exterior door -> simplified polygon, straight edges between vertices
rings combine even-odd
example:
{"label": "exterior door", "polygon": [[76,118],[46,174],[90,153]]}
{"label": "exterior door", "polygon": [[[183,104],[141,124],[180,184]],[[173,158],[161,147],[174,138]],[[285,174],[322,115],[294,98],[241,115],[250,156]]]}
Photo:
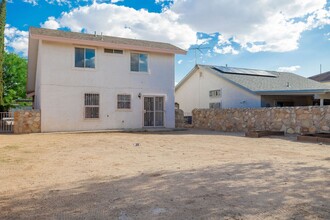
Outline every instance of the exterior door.
{"label": "exterior door", "polygon": [[164,97],[160,97],[157,96],[153,97],[144,97],[144,126],[147,127],[163,127],[164,125]]}

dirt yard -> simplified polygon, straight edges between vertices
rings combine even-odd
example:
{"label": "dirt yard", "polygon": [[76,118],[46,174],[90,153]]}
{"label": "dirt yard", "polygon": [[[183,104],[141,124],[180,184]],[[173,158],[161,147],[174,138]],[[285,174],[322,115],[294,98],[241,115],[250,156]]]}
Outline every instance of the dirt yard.
{"label": "dirt yard", "polygon": [[93,133],[57,134],[0,135],[0,219],[117,219],[121,220],[140,219],[330,219],[330,145],[324,145],[296,142],[294,137],[276,137],[255,139],[242,137],[242,134],[223,133],[207,131],[186,131],[159,134],[153,133]]}

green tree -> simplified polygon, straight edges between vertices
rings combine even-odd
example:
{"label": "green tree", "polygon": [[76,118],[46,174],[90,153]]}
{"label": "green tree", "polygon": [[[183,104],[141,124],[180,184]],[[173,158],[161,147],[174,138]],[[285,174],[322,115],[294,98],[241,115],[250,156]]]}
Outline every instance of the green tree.
{"label": "green tree", "polygon": [[2,0],[0,6],[0,105],[4,104],[3,100],[4,92],[4,86],[3,75],[3,71],[4,53],[5,53],[4,46],[4,34],[6,22],[6,0]]}
{"label": "green tree", "polygon": [[14,104],[16,99],[26,98],[26,91],[27,69],[27,60],[14,53],[5,53],[3,67],[4,92],[4,96],[3,100],[2,111],[7,111]]}

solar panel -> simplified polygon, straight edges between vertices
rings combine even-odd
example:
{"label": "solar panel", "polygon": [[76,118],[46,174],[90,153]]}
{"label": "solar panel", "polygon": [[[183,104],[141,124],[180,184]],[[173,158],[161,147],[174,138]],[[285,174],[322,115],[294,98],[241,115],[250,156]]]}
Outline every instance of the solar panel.
{"label": "solar panel", "polygon": [[261,70],[245,69],[241,68],[229,67],[218,66],[214,66],[214,68],[222,72],[232,74],[248,75],[257,76],[275,77],[277,76],[267,71]]}

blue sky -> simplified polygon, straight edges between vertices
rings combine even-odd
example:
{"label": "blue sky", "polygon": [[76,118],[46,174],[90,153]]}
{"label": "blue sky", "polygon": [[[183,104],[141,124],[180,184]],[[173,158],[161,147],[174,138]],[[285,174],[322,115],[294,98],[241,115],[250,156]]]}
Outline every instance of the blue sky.
{"label": "blue sky", "polygon": [[324,0],[283,0],[273,1],[251,0],[203,0],[102,0],[12,0],[7,2],[7,14],[6,43],[8,51],[17,53],[25,57],[27,53],[28,31],[29,26],[42,27],[92,33],[96,31],[109,35],[168,42],[188,50],[187,56],[180,55],[176,56],[176,82],[180,81],[196,63],[202,64],[223,65],[260,69],[286,71],[290,71],[306,77],[320,73],[320,64],[322,64],[322,72],[330,71],[330,1]]}

